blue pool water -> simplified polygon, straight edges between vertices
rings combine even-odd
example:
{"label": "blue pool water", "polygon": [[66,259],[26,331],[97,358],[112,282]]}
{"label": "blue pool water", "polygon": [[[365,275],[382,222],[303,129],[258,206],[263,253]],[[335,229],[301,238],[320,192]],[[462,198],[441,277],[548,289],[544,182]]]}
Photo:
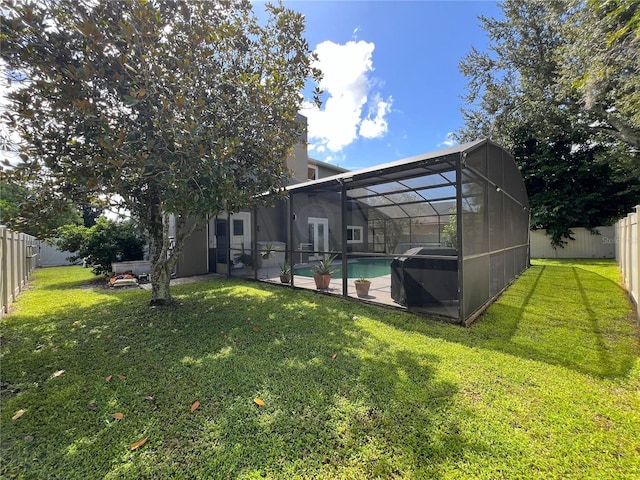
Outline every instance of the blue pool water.
{"label": "blue pool water", "polygon": [[[369,278],[374,278],[390,274],[390,268],[391,258],[362,258],[355,260],[349,260],[347,267],[347,278],[358,278],[362,277]],[[307,277],[313,277],[310,267],[300,267],[294,269],[294,274]],[[342,266],[339,260],[335,264],[335,272],[333,275],[334,279],[342,277]]]}

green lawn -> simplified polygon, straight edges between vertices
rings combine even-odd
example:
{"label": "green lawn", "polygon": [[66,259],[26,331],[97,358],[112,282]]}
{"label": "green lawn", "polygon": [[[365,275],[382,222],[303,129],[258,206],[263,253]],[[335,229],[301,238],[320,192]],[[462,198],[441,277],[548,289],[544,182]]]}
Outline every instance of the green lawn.
{"label": "green lawn", "polygon": [[[173,288],[180,305],[169,308],[147,307],[149,293],[141,290],[109,291],[94,283],[90,271],[77,267],[38,269],[29,290],[21,295],[12,314],[1,322],[1,478],[72,479],[122,478],[264,478],[549,479],[640,479],[640,371],[638,331],[626,294],[619,286],[616,265],[609,261],[537,261],[472,328],[466,329],[422,317],[276,286],[224,279]],[[147,443],[132,451],[131,444],[145,438]]]}

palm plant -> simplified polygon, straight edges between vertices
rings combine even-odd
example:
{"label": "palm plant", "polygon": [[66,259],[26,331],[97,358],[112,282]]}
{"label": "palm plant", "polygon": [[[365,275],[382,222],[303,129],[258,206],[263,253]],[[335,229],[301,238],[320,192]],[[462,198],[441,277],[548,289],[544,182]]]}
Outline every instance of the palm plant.
{"label": "palm plant", "polygon": [[319,262],[310,266],[312,272],[314,276],[319,275],[331,275],[336,272],[336,267],[332,264],[338,256],[336,255],[329,255],[325,254]]}

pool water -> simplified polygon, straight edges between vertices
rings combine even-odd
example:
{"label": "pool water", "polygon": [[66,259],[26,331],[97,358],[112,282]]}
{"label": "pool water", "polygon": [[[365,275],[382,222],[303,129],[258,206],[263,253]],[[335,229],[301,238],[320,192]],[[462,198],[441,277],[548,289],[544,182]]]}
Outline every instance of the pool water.
{"label": "pool water", "polygon": [[[355,260],[349,260],[347,267],[347,278],[358,278],[362,277],[369,278],[374,278],[390,274],[390,268],[391,258],[362,258]],[[301,267],[294,270],[294,274],[307,277],[314,277],[310,267]],[[339,261],[334,264],[335,266],[334,278],[338,278],[342,277],[342,266]]]}

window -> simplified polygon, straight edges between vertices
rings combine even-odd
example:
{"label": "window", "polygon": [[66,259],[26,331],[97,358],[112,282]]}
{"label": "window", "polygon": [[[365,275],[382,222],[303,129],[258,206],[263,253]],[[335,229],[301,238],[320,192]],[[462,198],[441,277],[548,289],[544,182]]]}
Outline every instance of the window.
{"label": "window", "polygon": [[359,226],[347,226],[347,244],[359,243],[363,243],[363,227]]}
{"label": "window", "polygon": [[308,180],[316,180],[319,178],[318,167],[314,165],[308,165]]}
{"label": "window", "polygon": [[234,219],[233,222],[233,235],[237,236],[241,236],[244,235],[244,223],[242,219]]}

